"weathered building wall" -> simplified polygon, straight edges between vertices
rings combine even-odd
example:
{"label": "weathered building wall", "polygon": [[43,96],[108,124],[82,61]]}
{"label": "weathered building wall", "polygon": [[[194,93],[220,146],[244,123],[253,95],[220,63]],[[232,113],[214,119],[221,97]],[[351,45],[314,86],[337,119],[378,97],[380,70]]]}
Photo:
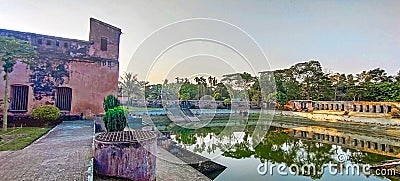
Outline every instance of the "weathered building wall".
{"label": "weathered building wall", "polygon": [[[72,89],[71,107],[70,110],[63,110],[67,114],[99,114],[104,112],[102,103],[104,98],[110,94],[116,95],[118,87],[119,67],[118,59],[119,49],[119,37],[122,30],[97,20],[90,18],[90,32],[89,41],[70,39],[9,30],[0,29],[0,36],[9,36],[28,41],[35,46],[39,56],[37,62],[29,66],[19,62],[14,66],[14,70],[9,77],[9,85],[24,85],[29,86],[28,97],[27,110],[23,111],[11,111],[11,114],[29,114],[33,108],[43,105],[56,105],[57,97],[57,88],[63,87]],[[0,98],[4,98],[4,80],[0,79]],[[106,49],[102,49],[102,39],[106,41]],[[1,100],[0,110],[2,113],[3,102]],[[13,99],[11,93],[9,99]],[[4,76],[3,72],[0,76]]]}
{"label": "weathered building wall", "polygon": [[72,108],[71,112],[76,113],[83,113],[87,115],[94,113],[95,114],[104,113],[103,105],[103,101],[106,96],[112,94],[117,96],[118,82],[118,63],[113,63],[110,67],[101,63],[74,62],[73,62],[69,64],[71,73],[71,77],[69,78],[69,82],[67,86],[79,92],[72,92],[76,97],[72,99]]}

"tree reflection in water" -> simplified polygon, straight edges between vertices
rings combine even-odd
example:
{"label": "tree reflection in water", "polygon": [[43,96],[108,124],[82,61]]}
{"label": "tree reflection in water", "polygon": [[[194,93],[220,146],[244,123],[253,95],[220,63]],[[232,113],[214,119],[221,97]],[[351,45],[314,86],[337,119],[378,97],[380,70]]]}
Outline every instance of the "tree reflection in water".
{"label": "tree reflection in water", "polygon": [[[340,146],[321,143],[292,137],[280,128],[271,127],[267,135],[261,135],[253,134],[254,126],[249,126],[242,132],[235,132],[235,130],[223,131],[224,127],[201,128],[196,130],[184,129],[172,129],[176,141],[185,147],[189,146],[193,146],[192,151],[202,154],[206,153],[210,154],[212,153],[221,152],[222,156],[235,159],[256,158],[262,163],[268,162],[277,164],[284,163],[288,166],[294,164],[299,166],[309,164],[314,164],[316,169],[316,174],[305,174],[314,179],[318,179],[322,177],[322,173],[317,171],[323,170],[323,164],[334,163],[338,163],[333,157],[339,153]],[[364,164],[374,164],[379,163],[384,160],[393,159],[391,157],[349,149],[345,150],[350,156],[349,161],[353,163]],[[262,140],[258,145],[252,145],[255,139]]]}

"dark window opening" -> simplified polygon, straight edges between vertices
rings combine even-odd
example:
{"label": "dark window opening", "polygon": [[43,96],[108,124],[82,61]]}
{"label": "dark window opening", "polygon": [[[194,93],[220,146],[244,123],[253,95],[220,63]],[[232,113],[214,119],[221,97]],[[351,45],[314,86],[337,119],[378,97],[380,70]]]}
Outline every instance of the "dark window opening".
{"label": "dark window opening", "polygon": [[107,38],[102,37],[101,40],[101,51],[107,51]]}
{"label": "dark window opening", "polygon": [[64,48],[68,48],[68,43],[65,42],[64,44]]}
{"label": "dark window opening", "polygon": [[363,105],[360,105],[360,109],[359,112],[363,112]]}
{"label": "dark window opening", "polygon": [[47,40],[46,42],[47,43],[45,44],[50,46],[52,43],[52,41],[51,40]]}
{"label": "dark window opening", "polygon": [[70,111],[71,109],[72,91],[72,89],[67,87],[59,87],[57,88],[56,89],[56,106],[62,111]]}
{"label": "dark window opening", "polygon": [[386,107],[388,108],[388,111],[386,112],[390,113],[392,111],[392,107],[390,106]]}
{"label": "dark window opening", "polygon": [[353,105],[353,111],[356,111],[356,105]]}
{"label": "dark window opening", "polygon": [[373,113],[376,113],[376,105],[373,105],[372,110]]}
{"label": "dark window opening", "polygon": [[42,39],[38,39],[37,42],[38,44],[42,44]]}
{"label": "dark window opening", "polygon": [[27,111],[28,101],[28,95],[29,87],[24,85],[19,85],[21,86],[11,86],[11,96],[10,111]]}
{"label": "dark window opening", "polygon": [[59,47],[59,41],[56,41],[56,46]]}
{"label": "dark window opening", "polygon": [[367,112],[371,111],[368,109],[370,109],[368,104],[367,106],[366,104],[366,112]]}

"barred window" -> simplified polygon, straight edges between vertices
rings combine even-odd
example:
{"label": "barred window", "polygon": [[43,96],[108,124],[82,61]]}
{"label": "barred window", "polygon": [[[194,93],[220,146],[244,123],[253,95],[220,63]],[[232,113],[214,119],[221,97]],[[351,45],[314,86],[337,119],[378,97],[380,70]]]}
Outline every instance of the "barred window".
{"label": "barred window", "polygon": [[10,111],[27,111],[28,99],[28,95],[29,87],[25,85],[12,85],[11,88],[11,96]]}
{"label": "barred window", "polygon": [[56,106],[62,111],[70,111],[71,109],[72,91],[72,89],[67,87],[59,87],[57,88],[56,89]]}

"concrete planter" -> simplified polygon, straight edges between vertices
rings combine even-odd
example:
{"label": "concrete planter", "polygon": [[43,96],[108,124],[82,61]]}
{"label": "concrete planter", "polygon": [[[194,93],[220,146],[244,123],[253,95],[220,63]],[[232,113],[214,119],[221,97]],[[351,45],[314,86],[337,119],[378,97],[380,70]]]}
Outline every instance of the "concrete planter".
{"label": "concrete planter", "polygon": [[107,176],[128,178],[137,181],[148,180],[152,181],[156,180],[156,164],[157,142],[157,137],[155,133],[148,131],[136,130],[132,131],[112,132],[99,134],[94,141],[94,165],[96,174],[102,176]]}

